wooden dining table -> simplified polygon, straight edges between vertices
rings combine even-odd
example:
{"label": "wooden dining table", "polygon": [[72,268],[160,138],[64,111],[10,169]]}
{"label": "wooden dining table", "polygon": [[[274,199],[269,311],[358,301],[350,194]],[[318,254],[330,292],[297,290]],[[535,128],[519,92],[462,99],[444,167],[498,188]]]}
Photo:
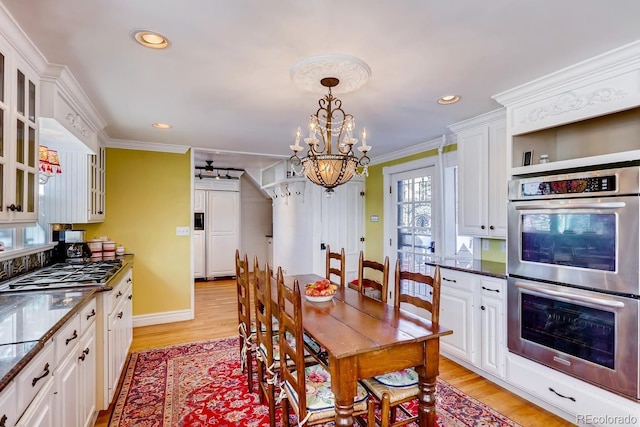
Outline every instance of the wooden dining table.
{"label": "wooden dining table", "polygon": [[[327,302],[311,302],[302,297],[302,318],[304,331],[323,347],[328,352],[328,362],[336,406],[335,426],[352,426],[354,422],[353,411],[357,380],[412,367],[419,373],[419,427],[436,426],[436,383],[439,372],[439,338],[453,332],[441,325],[434,325],[425,318],[370,298],[346,287],[337,291],[333,299]],[[302,293],[306,285],[323,278],[313,274],[285,275],[285,285],[291,288],[297,279]],[[273,299],[277,306],[277,287],[272,286]]]}

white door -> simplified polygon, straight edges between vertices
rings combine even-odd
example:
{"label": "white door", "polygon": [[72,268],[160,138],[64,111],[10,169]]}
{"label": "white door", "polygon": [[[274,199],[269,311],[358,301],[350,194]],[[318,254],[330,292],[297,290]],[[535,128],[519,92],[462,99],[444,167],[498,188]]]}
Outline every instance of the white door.
{"label": "white door", "polygon": [[392,206],[394,227],[393,234],[390,238],[390,243],[393,248],[393,252],[390,257],[394,269],[396,259],[401,260],[401,269],[424,273],[429,272],[425,263],[427,256],[431,256],[439,249],[435,237],[436,233],[434,225],[437,218],[435,200],[435,165],[408,171],[391,174],[390,198],[393,202]]}
{"label": "white door", "polygon": [[235,250],[239,248],[240,210],[240,192],[228,191],[209,191],[207,195],[206,224],[205,223],[206,239],[206,274],[209,278],[235,275]]}
{"label": "white door", "polygon": [[[354,180],[335,188],[332,197],[326,197],[323,191],[321,205],[322,243],[330,246],[332,252],[338,252],[344,247],[346,258],[346,281],[349,282],[357,278],[357,271],[359,255],[364,246],[364,182]],[[324,275],[326,251],[321,249],[321,258],[322,274]]]}

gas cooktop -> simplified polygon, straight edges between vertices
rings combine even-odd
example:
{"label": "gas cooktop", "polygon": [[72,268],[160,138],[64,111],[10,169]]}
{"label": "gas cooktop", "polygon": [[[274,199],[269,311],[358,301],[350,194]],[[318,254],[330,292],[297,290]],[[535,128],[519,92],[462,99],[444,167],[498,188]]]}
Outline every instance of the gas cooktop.
{"label": "gas cooktop", "polygon": [[114,274],[119,270],[122,264],[121,260],[104,261],[81,263],[58,263],[33,272],[9,282],[7,284],[0,286],[0,291],[40,290],[64,288],[104,284]]}

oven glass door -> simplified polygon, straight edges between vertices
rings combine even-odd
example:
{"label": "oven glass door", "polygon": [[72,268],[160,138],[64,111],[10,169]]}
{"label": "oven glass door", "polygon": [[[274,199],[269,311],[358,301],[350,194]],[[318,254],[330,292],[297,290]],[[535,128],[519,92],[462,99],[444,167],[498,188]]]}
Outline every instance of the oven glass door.
{"label": "oven glass door", "polygon": [[636,299],[510,277],[508,281],[508,347],[511,352],[599,386],[635,399],[639,399],[639,322],[640,300]]}
{"label": "oven glass door", "polygon": [[638,267],[640,252],[640,239],[638,224],[639,203],[637,195],[624,197],[583,199],[520,201],[510,201],[508,209],[508,242],[508,270],[510,275],[609,291],[636,295],[640,294],[640,277]]}

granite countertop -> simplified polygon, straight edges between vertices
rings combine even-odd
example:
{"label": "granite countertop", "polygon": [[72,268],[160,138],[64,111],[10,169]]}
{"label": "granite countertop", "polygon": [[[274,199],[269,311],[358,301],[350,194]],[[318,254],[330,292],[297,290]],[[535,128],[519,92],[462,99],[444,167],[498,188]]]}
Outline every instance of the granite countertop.
{"label": "granite countertop", "polygon": [[425,264],[434,266],[438,265],[443,268],[448,268],[454,270],[493,277],[503,279],[507,279],[506,263],[465,258],[449,258],[431,257]]}
{"label": "granite countertop", "polygon": [[44,346],[49,339],[83,306],[102,288],[99,287],[86,287],[80,288],[59,290],[5,293],[0,294],[0,391],[4,388],[18,373]]}

